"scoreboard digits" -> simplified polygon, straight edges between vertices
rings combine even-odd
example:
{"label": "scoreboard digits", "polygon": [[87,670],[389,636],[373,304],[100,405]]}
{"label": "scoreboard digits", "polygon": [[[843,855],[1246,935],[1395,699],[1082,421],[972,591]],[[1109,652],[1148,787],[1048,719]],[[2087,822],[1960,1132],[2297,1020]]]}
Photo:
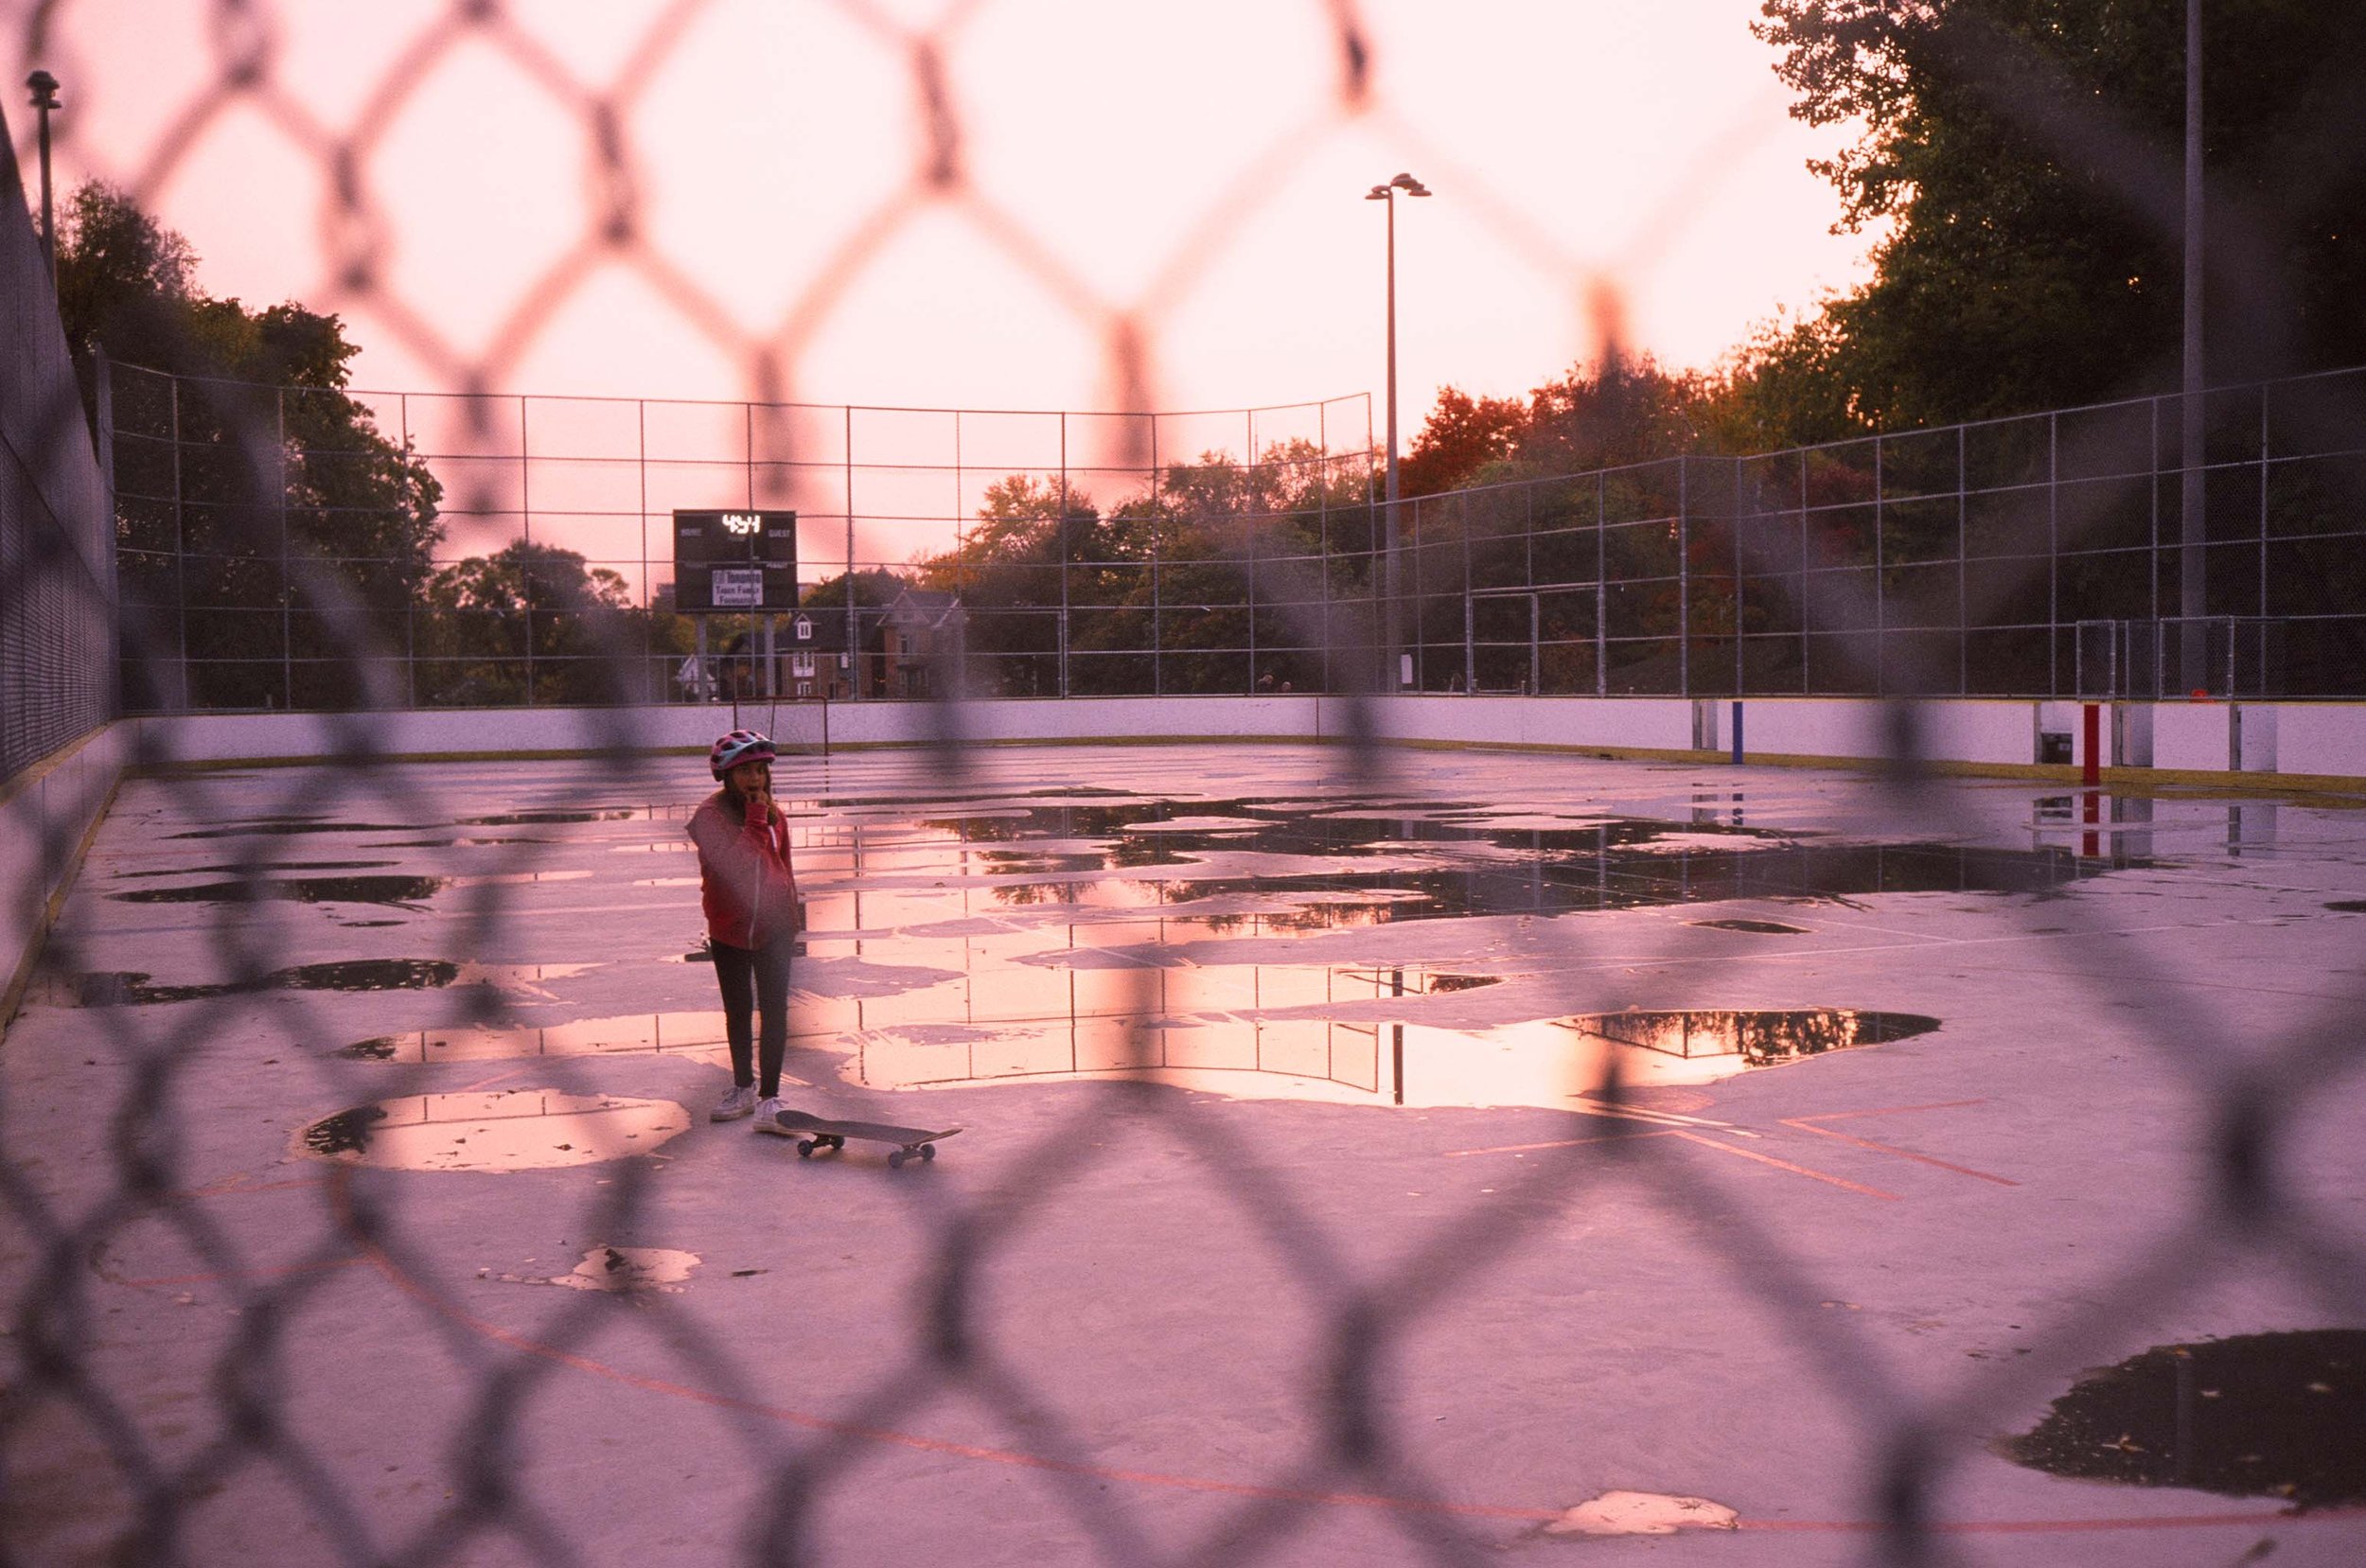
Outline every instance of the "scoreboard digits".
{"label": "scoreboard digits", "polygon": [[762,510],[677,510],[673,513],[676,608],[685,612],[722,610],[788,610],[797,608],[796,512]]}

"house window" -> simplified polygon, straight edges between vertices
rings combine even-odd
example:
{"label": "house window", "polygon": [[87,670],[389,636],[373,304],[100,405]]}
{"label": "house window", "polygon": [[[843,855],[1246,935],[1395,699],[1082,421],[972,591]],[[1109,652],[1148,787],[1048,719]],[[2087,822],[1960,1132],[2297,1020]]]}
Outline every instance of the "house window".
{"label": "house window", "polygon": [[793,677],[811,678],[815,673],[815,657],[812,651],[808,649],[795,651],[791,656],[791,673]]}
{"label": "house window", "polygon": [[795,618],[793,625],[795,639],[802,642],[811,640],[813,632],[813,625],[810,617],[800,615]]}
{"label": "house window", "polygon": [[796,682],[795,695],[801,698],[810,697],[813,694],[813,682],[809,680],[800,680]]}

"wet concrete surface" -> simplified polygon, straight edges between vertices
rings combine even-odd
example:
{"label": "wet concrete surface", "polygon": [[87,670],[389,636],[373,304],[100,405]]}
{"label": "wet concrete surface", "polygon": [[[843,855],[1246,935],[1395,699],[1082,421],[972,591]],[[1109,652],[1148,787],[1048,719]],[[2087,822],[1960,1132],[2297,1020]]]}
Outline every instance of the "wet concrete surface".
{"label": "wet concrete surface", "polygon": [[[1655,1561],[1861,1562],[1891,1412],[1992,1409],[1940,1432],[1947,1546],[1965,1563],[2218,1561],[2271,1537],[2278,1563],[2352,1562],[2366,1533],[2337,1503],[2285,1520],[2285,1499],[2045,1475],[1995,1453],[2099,1361],[2327,1324],[2324,1291],[2211,1223],[2217,1086],[2354,1013],[2366,975],[2343,905],[2366,905],[2366,817],[2302,801],[2137,800],[1935,781],[1906,794],[1842,775],[1405,751],[1361,778],[1334,751],[1260,747],[990,751],[948,782],[913,755],[786,760],[778,772],[812,920],[794,982],[788,1076],[799,1106],[850,1119],[965,1126],[960,1155],[915,1173],[817,1159],[705,1115],[728,1078],[682,819],[709,786],[698,760],[304,770],[126,784],[0,1059],[0,1124],[14,1181],[54,1215],[94,1218],[86,1324],[144,1443],[182,1458],[225,1430],[214,1378],[263,1290],[301,1291],[280,1354],[294,1400],[339,1415],[321,1461],[386,1540],[409,1539],[467,1486],[449,1457],[478,1407],[472,1355],[536,1357],[532,1456],[515,1477],[597,1563],[732,1558],[765,1495],[749,1437],[788,1450],[857,1417],[862,1485],[831,1493],[817,1558],[1030,1563],[1091,1556],[1090,1532],[1032,1466],[1052,1455],[1172,1554],[1210,1539],[1274,1481],[1305,1482],[1280,1561],[1429,1561],[1384,1494],[1411,1486],[1489,1551],[1651,1550]],[[2268,1074],[2277,1190],[2317,1257],[2359,1247],[2366,1123],[2338,1051]],[[972,1313],[1015,1399],[924,1394],[874,1419],[871,1397],[924,1359],[946,1235],[964,1214],[982,1221]],[[131,1505],[86,1431],[53,1402],[26,1418],[20,1496],[76,1495],[26,1557],[98,1557]],[[1384,1333],[1377,1407],[1403,1474],[1302,1471],[1326,1439],[1333,1338],[1363,1288],[1404,1307]],[[193,1561],[335,1555],[315,1514],[238,1475],[192,1529]],[[1734,1510],[1738,1527],[1587,1547],[1565,1537],[1638,1496]],[[24,1281],[50,1264],[19,1203],[0,1213],[0,1261]],[[271,890],[362,873],[417,884],[418,897],[336,900]],[[170,1174],[146,1211],[111,1207],[150,1137]],[[2117,1288],[2183,1236],[2157,1290]]]}

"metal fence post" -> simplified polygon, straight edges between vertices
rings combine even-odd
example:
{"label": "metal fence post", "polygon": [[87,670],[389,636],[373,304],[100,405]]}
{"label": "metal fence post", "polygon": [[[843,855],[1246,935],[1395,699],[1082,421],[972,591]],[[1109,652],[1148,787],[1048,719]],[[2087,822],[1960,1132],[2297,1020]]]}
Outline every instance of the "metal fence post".
{"label": "metal fence post", "polygon": [[2047,470],[2046,502],[2048,520],[2048,541],[2047,563],[2049,676],[2050,696],[2060,697],[2059,669],[2060,610],[2058,445],[2058,413],[2049,413],[2047,423]]}
{"label": "metal fence post", "polygon": [[855,503],[853,472],[854,442],[853,407],[849,405],[843,409],[843,433],[842,455],[844,500],[844,535],[845,573],[843,580],[845,602],[845,669],[848,674],[853,700],[860,701],[864,697],[856,592],[856,563],[854,520]]}
{"label": "metal fence post", "polygon": [[1069,646],[1070,590],[1069,559],[1072,554],[1068,535],[1068,431],[1066,410],[1058,414],[1060,472],[1056,519],[1052,537],[1059,555],[1060,611],[1058,621],[1057,654],[1058,695],[1065,699],[1070,695]]}
{"label": "metal fence post", "polygon": [[1968,492],[1967,427],[1959,424],[1957,428],[1956,455],[1957,467],[1955,499],[1956,502],[1957,548],[1956,637],[1958,648],[1958,696],[1969,696],[1969,645],[1968,562]]}
{"label": "metal fence post", "polygon": [[[1606,475],[1598,469],[1596,475],[1597,484],[1595,529],[1597,543],[1596,599],[1596,696],[1607,696],[1607,625],[1606,552]],[[1532,613],[1532,663],[1535,658],[1536,624]]]}
{"label": "metal fence post", "polygon": [[1679,656],[1678,681],[1680,695],[1688,697],[1692,695],[1689,673],[1690,625],[1689,620],[1689,456],[1679,457],[1678,568],[1679,601],[1678,606]]}
{"label": "metal fence post", "polygon": [[1738,700],[1743,694],[1746,683],[1743,632],[1744,611],[1744,558],[1742,533],[1745,513],[1743,499],[1743,458],[1734,458],[1730,494],[1731,519],[1729,523],[1733,546],[1733,584],[1734,695]]}
{"label": "metal fence post", "polygon": [[190,705],[187,623],[188,583],[181,418],[180,376],[167,377],[169,395],[174,527],[175,641],[173,652],[174,698],[168,705],[169,711],[186,711]]}
{"label": "metal fence post", "polygon": [[292,594],[290,577],[290,528],[287,495],[289,477],[286,455],[285,389],[274,390],[275,437],[274,455],[279,554],[279,595],[282,617],[282,651],[283,706],[292,712]]}
{"label": "metal fence post", "polygon": [[531,534],[530,476],[530,438],[527,399],[522,394],[519,398],[521,443],[521,521],[524,547],[521,552],[523,625],[525,643],[525,705],[534,706],[536,701],[534,584],[535,578]]}

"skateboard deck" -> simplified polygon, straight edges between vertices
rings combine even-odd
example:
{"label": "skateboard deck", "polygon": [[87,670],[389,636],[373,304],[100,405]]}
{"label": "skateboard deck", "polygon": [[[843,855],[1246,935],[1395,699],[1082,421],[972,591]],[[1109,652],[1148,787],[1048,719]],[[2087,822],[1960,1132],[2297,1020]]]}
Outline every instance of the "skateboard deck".
{"label": "skateboard deck", "polygon": [[815,1152],[841,1150],[848,1137],[893,1145],[887,1158],[891,1168],[900,1168],[908,1159],[915,1156],[925,1161],[935,1159],[935,1143],[963,1131],[961,1126],[933,1130],[857,1120],[836,1120],[787,1108],[761,1126],[764,1131],[800,1139],[797,1146],[800,1158],[809,1158]]}

